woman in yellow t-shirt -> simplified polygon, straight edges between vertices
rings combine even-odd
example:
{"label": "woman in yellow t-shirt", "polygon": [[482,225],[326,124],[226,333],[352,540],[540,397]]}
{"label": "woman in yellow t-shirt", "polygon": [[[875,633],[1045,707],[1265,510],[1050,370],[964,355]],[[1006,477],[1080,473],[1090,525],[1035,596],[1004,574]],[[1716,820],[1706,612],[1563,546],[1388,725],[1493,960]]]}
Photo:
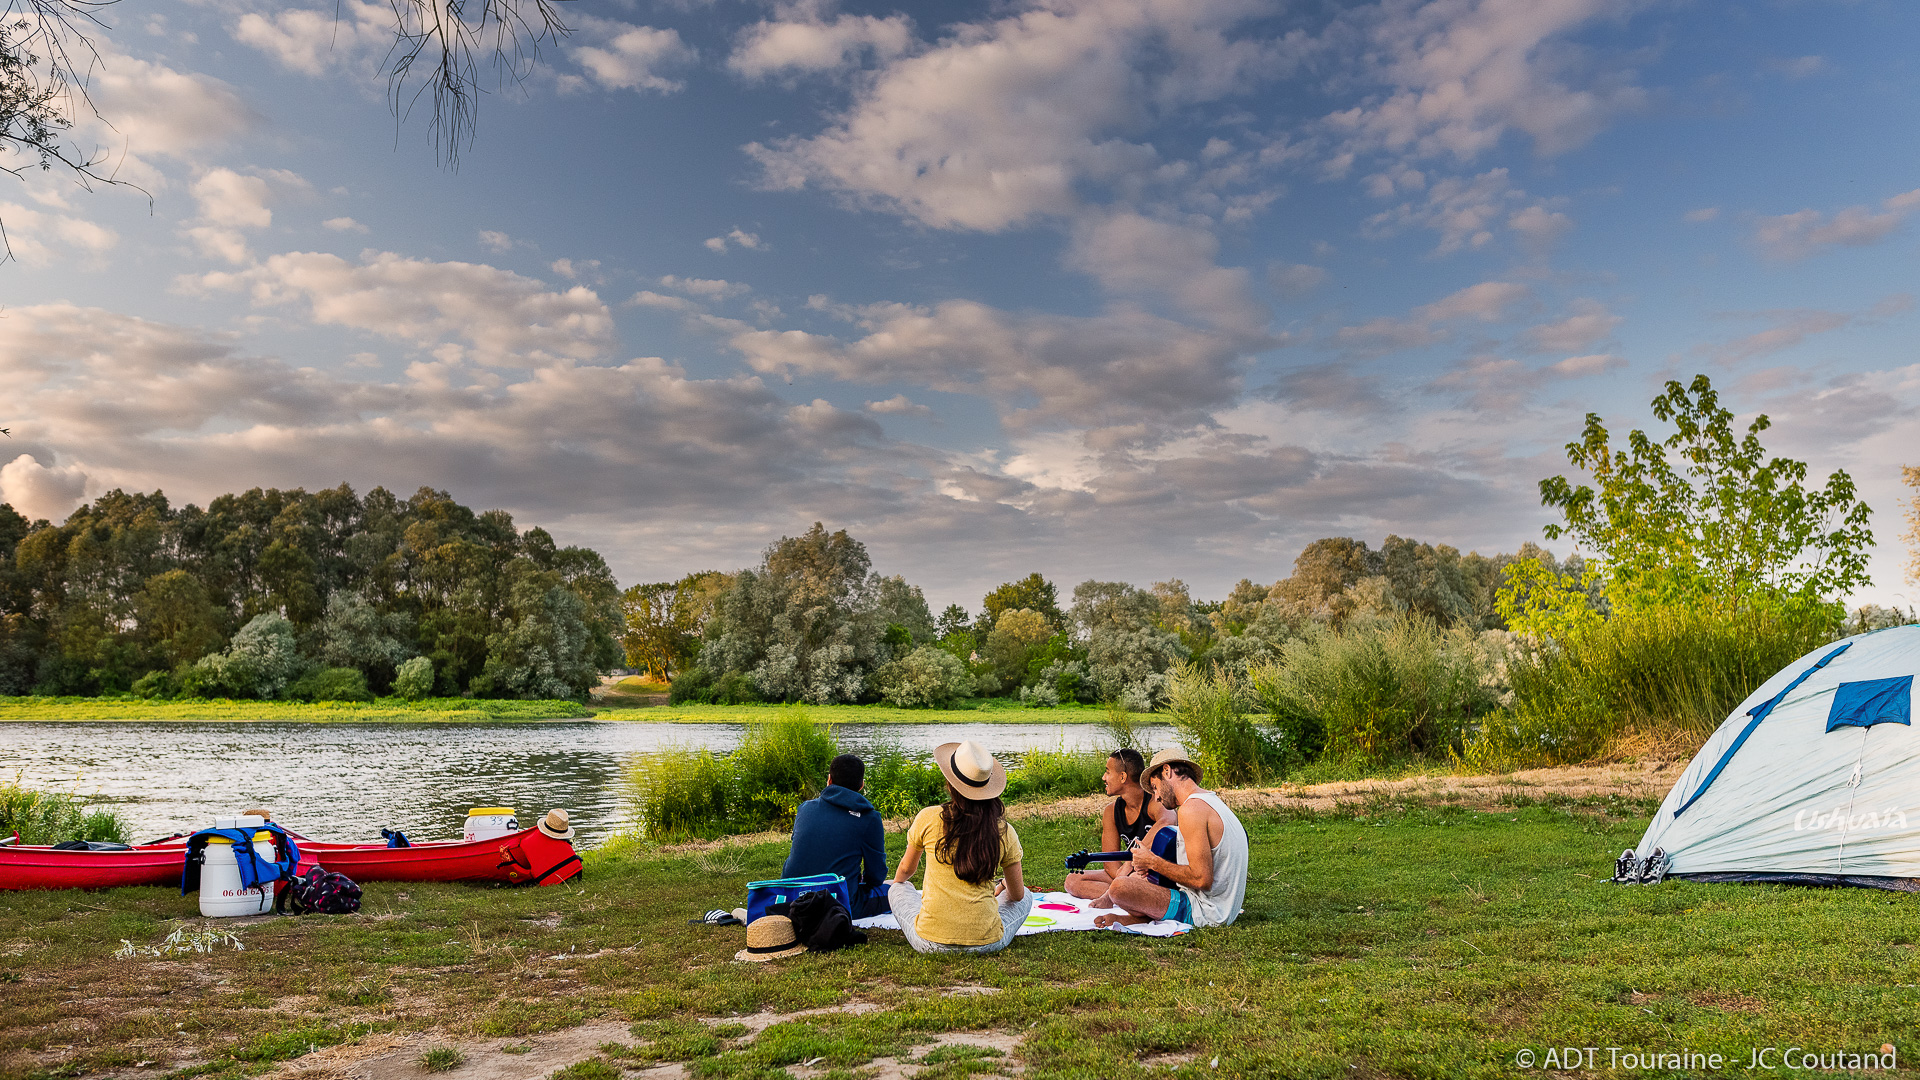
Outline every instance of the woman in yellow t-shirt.
{"label": "woman in yellow t-shirt", "polygon": [[[912,947],[921,952],[994,953],[1006,948],[1025,921],[1035,901],[1021,877],[1022,848],[1016,831],[1006,822],[1000,797],[1008,781],[1003,767],[978,743],[968,741],[937,746],[933,755],[949,786],[948,803],[925,808],[914,819],[889,892],[891,910]],[[909,882],[924,853],[929,853],[923,894]],[[1003,873],[1005,882],[996,889],[994,877]]]}

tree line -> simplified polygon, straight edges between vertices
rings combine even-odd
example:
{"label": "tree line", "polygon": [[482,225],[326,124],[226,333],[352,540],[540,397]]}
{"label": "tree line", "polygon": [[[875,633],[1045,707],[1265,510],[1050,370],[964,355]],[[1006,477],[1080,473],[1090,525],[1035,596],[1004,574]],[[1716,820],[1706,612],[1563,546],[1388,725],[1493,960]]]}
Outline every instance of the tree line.
{"label": "tree line", "polygon": [[359,698],[400,689],[412,697],[465,694],[482,697],[579,698],[620,658],[620,590],[602,557],[587,548],[561,547],[540,527],[520,531],[504,511],[473,512],[444,492],[424,487],[405,500],[378,486],[361,497],[345,484],[322,491],[260,489],[220,496],[205,506],[173,506],[164,493],[109,492],[59,525],[27,519],[0,504],[0,694],[92,694],[129,692],[152,696]]}
{"label": "tree line", "polygon": [[918,586],[874,572],[862,542],[817,523],[807,533],[771,544],[758,566],[731,573],[704,570],[676,581],[635,585],[622,593],[627,663],[672,683],[675,701],[734,703],[760,700],[941,706],[975,695],[1007,695],[1033,705],[1114,700],[1142,710],[1164,701],[1169,671],[1191,661],[1241,670],[1276,657],[1285,643],[1316,628],[1333,630],[1405,615],[1472,631],[1506,629],[1497,599],[1510,565],[1522,560],[1579,579],[1584,565],[1576,555],[1564,564],[1531,543],[1515,554],[1483,555],[1390,535],[1377,550],[1361,539],[1329,538],[1310,543],[1295,561],[1292,574],[1268,585],[1242,579],[1223,600],[1196,600],[1178,578],[1149,586],[1088,579],[1065,596],[1039,572],[986,592],[976,614],[955,603],[935,616]]}

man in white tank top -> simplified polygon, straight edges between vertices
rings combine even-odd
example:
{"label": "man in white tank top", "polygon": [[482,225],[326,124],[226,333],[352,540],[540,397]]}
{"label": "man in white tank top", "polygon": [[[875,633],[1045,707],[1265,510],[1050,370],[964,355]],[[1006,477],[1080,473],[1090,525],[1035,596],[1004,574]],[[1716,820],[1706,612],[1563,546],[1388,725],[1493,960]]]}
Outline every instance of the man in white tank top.
{"label": "man in white tank top", "polygon": [[[1243,826],[1216,793],[1200,788],[1201,767],[1171,748],[1155,755],[1143,777],[1157,801],[1177,814],[1177,825],[1160,827],[1177,829],[1176,856],[1172,862],[1151,853],[1154,832],[1133,845],[1133,861],[1114,865],[1119,876],[1106,895],[1128,914],[1102,915],[1095,920],[1098,926],[1169,919],[1190,923],[1198,927],[1231,925],[1243,909],[1249,869],[1249,845]],[[1171,889],[1152,883],[1145,875],[1150,870],[1175,883]]]}

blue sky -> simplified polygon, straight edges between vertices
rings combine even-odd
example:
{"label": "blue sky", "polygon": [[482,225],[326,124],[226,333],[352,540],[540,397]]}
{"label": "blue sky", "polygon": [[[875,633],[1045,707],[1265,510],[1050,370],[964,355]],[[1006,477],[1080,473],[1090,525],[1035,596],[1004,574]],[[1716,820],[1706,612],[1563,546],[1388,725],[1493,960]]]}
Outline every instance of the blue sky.
{"label": "blue sky", "polygon": [[17,258],[1,267],[0,367],[9,386],[0,498],[53,520],[109,488],[163,489],[182,502],[255,486],[437,487],[605,552],[623,584],[751,563],[764,545],[819,520],[866,540],[879,569],[924,585],[937,608],[1038,568],[1056,581],[1185,579],[1198,598],[1285,576],[1301,545],[1323,535],[1406,536],[1488,552],[1515,549],[1553,519],[1536,494],[1591,410],[1624,436],[1666,379],[1708,373],[1741,415],[1770,414],[1769,448],[1852,474],[1876,513],[1875,585],[1858,599],[1914,604],[1901,575],[1900,465],[1920,463],[1920,367],[1912,355],[1920,147],[1911,134],[1920,10],[1899,3],[1466,0],[1340,5],[1208,0],[913,5],[577,0],[531,76],[487,95],[457,172],[438,166],[421,114],[396,125],[383,100],[388,5],[121,0],[76,134],[143,190],[80,190],[56,173],[0,185],[0,210]]}

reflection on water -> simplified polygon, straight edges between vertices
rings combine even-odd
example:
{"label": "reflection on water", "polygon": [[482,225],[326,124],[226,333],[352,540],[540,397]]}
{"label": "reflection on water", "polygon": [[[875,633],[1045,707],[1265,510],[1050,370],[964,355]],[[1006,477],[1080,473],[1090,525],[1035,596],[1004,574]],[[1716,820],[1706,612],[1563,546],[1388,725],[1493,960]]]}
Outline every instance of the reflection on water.
{"label": "reflection on water", "polygon": [[[525,825],[550,806],[568,807],[581,830],[577,843],[589,848],[627,823],[619,784],[634,757],[669,746],[730,750],[741,738],[743,726],[580,721],[567,723],[482,725],[83,723],[0,723],[0,778],[112,800],[140,841],[211,825],[214,816],[256,806],[269,807],[278,820],[311,837],[334,840],[377,839],[382,827],[398,827],[420,840],[457,837],[468,807],[513,806]],[[1006,758],[1032,748],[1105,749],[1103,729],[1093,725],[992,725],[947,723],[918,725],[838,725],[840,746],[855,753],[881,740],[921,753],[943,742],[974,738]],[[1170,729],[1155,726],[1142,732],[1155,746],[1171,743]]]}

